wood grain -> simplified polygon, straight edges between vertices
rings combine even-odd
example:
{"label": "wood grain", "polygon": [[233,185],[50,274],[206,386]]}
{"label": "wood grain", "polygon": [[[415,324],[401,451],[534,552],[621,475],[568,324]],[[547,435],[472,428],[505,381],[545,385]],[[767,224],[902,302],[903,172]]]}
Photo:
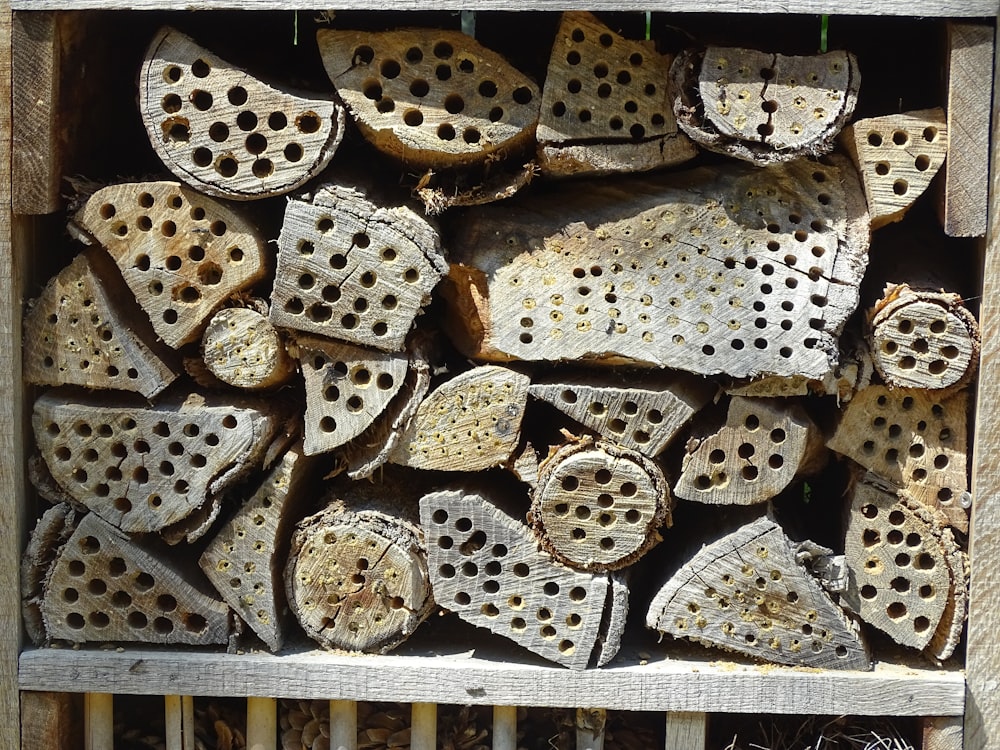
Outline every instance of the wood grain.
{"label": "wood grain", "polygon": [[[963,729],[961,719],[954,717],[929,717],[922,720],[922,735],[923,741],[922,750],[963,750]],[[972,750],[972,746],[964,745],[965,750]]]}
{"label": "wood grain", "polygon": [[705,750],[707,739],[707,726],[708,718],[707,714],[699,712],[669,712],[666,718],[666,729],[665,750]]}
{"label": "wood grain", "polygon": [[274,698],[262,697],[249,697],[247,703],[247,750],[276,750],[277,744],[277,702]]}
{"label": "wood grain", "polygon": [[81,696],[67,693],[26,691],[21,694],[20,726],[21,730],[21,746],[27,750],[34,748],[53,748],[59,750],[81,750],[83,735],[83,703]]}
{"label": "wood grain", "polygon": [[357,744],[357,705],[355,701],[349,700],[331,700],[329,709],[330,750],[356,750]]}
{"label": "wood grain", "polygon": [[493,739],[492,750],[517,750],[517,708],[513,706],[499,706],[494,706],[492,731]]}
{"label": "wood grain", "polygon": [[114,728],[113,713],[114,697],[112,693],[93,692],[86,694],[85,698],[84,743],[85,750],[103,750],[114,746]]}

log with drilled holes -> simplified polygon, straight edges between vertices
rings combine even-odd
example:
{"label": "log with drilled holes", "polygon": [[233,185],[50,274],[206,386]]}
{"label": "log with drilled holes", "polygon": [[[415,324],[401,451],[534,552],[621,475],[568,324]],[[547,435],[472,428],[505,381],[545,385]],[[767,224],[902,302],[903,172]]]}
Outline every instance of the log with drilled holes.
{"label": "log with drilled holes", "polygon": [[277,387],[288,381],[295,372],[295,362],[286,349],[284,336],[267,318],[267,305],[262,302],[256,306],[223,308],[209,320],[202,337],[201,350],[204,363],[213,376],[226,384],[246,390],[263,390]]}

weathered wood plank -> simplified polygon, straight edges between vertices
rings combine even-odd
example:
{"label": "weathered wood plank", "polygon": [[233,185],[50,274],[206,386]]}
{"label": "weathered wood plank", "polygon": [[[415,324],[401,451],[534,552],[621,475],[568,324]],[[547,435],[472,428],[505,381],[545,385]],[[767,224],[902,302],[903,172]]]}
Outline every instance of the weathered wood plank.
{"label": "weathered wood plank", "polygon": [[267,697],[249,697],[247,701],[247,750],[277,750],[277,702],[275,698]]}
{"label": "weathered wood plank", "polygon": [[193,696],[168,695],[164,697],[165,721],[165,739],[167,746],[166,750],[188,750],[195,747]]}
{"label": "weathered wood plank", "polygon": [[517,750],[517,707],[496,705],[493,710],[492,739],[491,750]]}
{"label": "weathered wood plank", "polygon": [[[37,748],[52,748],[56,750],[81,750],[83,743],[83,702],[80,695],[67,693],[25,691],[20,694],[20,747],[26,750]],[[17,693],[8,686],[4,689],[16,694]]]}
{"label": "weathered wood plank", "polygon": [[665,750],[705,750],[707,741],[707,732],[708,714],[700,712],[669,712],[666,717]]}

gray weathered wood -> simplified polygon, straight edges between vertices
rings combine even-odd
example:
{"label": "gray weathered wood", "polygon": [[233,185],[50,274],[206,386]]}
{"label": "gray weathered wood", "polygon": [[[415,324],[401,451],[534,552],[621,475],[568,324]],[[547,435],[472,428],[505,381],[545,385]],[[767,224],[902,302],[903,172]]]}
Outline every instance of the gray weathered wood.
{"label": "gray weathered wood", "polygon": [[706,750],[708,714],[700,712],[669,712],[666,717],[666,733],[664,746],[666,750]]}
{"label": "gray weathered wood", "polygon": [[951,717],[928,717],[921,720],[922,738],[921,750],[964,750],[969,750],[970,745],[963,745],[963,728],[961,720]]}
{"label": "gray weathered wood", "polygon": [[210,372],[221,381],[230,385],[248,390],[262,390],[276,387],[286,382],[295,371],[295,363],[286,350],[284,337],[267,318],[266,307],[264,313],[250,307],[228,307],[217,312],[209,321],[202,336],[201,349],[203,359]]}

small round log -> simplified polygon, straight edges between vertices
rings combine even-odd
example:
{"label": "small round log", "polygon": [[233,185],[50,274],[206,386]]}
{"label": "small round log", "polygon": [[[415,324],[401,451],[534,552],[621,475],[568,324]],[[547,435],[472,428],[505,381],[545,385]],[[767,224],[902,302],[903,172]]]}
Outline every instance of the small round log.
{"label": "small round log", "polygon": [[202,337],[202,352],[205,363],[214,376],[223,382],[236,387],[249,390],[261,390],[275,387],[287,381],[295,371],[295,363],[286,350],[281,336],[264,314],[249,308],[226,308],[213,315]]}

